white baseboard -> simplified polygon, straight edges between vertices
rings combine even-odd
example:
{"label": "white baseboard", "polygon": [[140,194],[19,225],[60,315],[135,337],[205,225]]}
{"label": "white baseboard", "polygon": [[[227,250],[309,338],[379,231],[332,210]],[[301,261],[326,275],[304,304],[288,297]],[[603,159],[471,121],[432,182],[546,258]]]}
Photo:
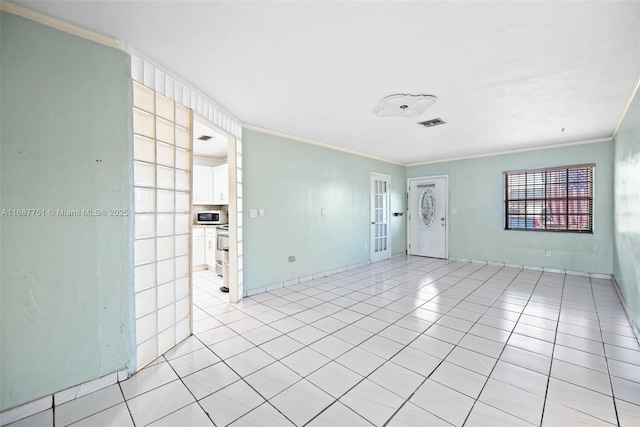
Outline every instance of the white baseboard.
{"label": "white baseboard", "polygon": [[0,427],[28,417],[48,409],[58,406],[125,380],[129,377],[129,371],[124,369],[84,383],[71,387],[22,405],[3,411],[0,415]]}

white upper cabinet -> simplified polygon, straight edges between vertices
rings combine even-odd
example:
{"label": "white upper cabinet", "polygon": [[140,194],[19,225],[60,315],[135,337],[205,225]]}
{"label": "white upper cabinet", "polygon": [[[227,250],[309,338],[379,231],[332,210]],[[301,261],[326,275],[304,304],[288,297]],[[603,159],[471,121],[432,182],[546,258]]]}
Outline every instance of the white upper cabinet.
{"label": "white upper cabinet", "polygon": [[214,204],[214,168],[206,166],[194,165],[193,168],[193,204],[203,204],[210,205]]}
{"label": "white upper cabinet", "polygon": [[224,164],[213,168],[213,205],[228,205],[229,201],[229,179],[228,164]]}

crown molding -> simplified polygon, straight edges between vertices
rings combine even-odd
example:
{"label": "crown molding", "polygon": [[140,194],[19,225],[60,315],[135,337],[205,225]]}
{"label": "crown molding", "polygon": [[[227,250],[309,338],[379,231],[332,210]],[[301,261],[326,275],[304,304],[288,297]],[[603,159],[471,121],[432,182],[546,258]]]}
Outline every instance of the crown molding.
{"label": "crown molding", "polygon": [[464,160],[487,157],[511,154],[534,151],[558,148],[589,144],[605,142],[611,142],[613,138],[608,136],[607,138],[603,138],[588,140],[578,141],[566,143],[532,147],[528,148],[510,150],[467,156],[430,161],[407,164],[406,167],[418,166],[430,164],[443,163],[447,162]]}
{"label": "crown molding", "polygon": [[124,46],[122,42],[116,39],[111,38],[89,30],[66,22],[18,5],[4,0],[0,0],[0,10],[28,19],[64,32],[114,48],[123,50]]}
{"label": "crown molding", "polygon": [[263,133],[281,137],[304,143],[318,146],[329,149],[359,156],[400,166],[407,166],[403,163],[394,161],[378,157],[364,153],[331,145],[313,140],[288,134],[281,132],[268,129],[244,123],[241,125],[247,129]]}
{"label": "crown molding", "polygon": [[636,96],[640,87],[640,73],[637,78],[633,89],[626,103],[625,107],[617,124],[614,130],[612,135],[612,139],[615,138],[622,124],[622,123],[626,116],[635,96]]}

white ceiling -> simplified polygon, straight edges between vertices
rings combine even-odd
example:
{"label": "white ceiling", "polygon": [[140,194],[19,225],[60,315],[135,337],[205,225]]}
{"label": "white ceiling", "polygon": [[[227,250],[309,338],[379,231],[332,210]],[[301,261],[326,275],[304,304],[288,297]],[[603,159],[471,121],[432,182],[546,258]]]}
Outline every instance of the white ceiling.
{"label": "white ceiling", "polygon": [[[612,137],[640,72],[640,1],[500,2],[472,1],[355,2],[177,1],[167,2],[45,1],[15,1],[17,3],[125,42],[204,92],[245,123],[403,163],[412,163]],[[377,117],[373,111],[383,97],[398,93],[435,95],[439,100],[418,118]],[[415,123],[438,117],[448,123],[428,129]]]}
{"label": "white ceiling", "polygon": [[[207,120],[195,115],[194,120],[192,133],[193,135],[193,154],[197,156],[210,157],[221,159],[227,158],[228,150],[228,137],[215,129]],[[211,138],[207,140],[198,139],[203,136],[207,136]]]}

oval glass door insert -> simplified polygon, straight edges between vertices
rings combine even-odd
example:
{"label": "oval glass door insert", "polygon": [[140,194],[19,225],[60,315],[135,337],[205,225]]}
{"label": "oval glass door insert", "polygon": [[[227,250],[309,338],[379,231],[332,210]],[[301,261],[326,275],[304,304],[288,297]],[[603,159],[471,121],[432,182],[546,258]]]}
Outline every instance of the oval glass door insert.
{"label": "oval glass door insert", "polygon": [[427,227],[431,225],[434,219],[435,215],[435,195],[431,189],[428,188],[423,190],[420,200],[420,217],[423,224]]}

